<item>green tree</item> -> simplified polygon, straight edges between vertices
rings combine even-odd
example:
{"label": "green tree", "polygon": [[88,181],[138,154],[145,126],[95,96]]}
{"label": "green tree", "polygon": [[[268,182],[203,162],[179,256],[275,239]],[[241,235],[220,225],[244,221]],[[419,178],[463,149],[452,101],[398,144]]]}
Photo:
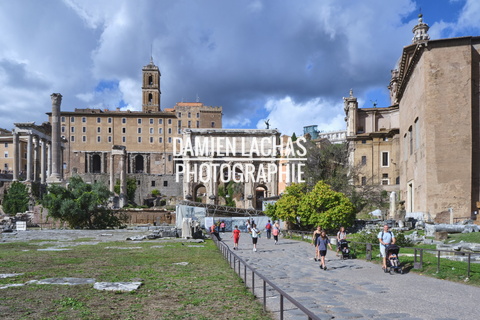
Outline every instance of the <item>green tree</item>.
{"label": "green tree", "polygon": [[17,213],[22,213],[28,210],[29,198],[29,193],[26,185],[20,182],[14,181],[5,193],[3,203],[3,209],[5,213],[13,215]]}
{"label": "green tree", "polygon": [[60,185],[54,184],[48,187],[48,192],[41,201],[41,204],[48,209],[48,215],[54,218],[67,223],[71,228],[94,229],[102,229],[121,226],[124,221],[122,217],[116,216],[114,212],[107,207],[111,193],[106,186],[100,183],[87,184],[79,176],[73,176],[70,180],[66,188]]}
{"label": "green tree", "polygon": [[[137,187],[137,180],[133,177],[127,177],[127,192],[126,196],[129,203],[131,203],[135,204],[135,195]],[[120,194],[120,180],[117,180],[115,185],[114,187],[114,191],[116,194]]]}
{"label": "green tree", "polygon": [[280,219],[289,223],[298,224],[298,219],[299,215],[298,211],[298,207],[302,199],[305,195],[307,188],[307,184],[301,183],[303,184],[293,184],[287,187],[284,193],[278,201],[273,205],[268,206],[266,212],[267,216],[268,216],[275,220]]}
{"label": "green tree", "polygon": [[323,181],[319,181],[310,192],[307,193],[301,200],[298,206],[298,213],[301,218],[302,225],[311,227],[318,226],[328,230],[333,230],[341,226],[349,227],[354,223],[355,215],[355,208],[348,198],[342,193],[334,191],[330,186]]}

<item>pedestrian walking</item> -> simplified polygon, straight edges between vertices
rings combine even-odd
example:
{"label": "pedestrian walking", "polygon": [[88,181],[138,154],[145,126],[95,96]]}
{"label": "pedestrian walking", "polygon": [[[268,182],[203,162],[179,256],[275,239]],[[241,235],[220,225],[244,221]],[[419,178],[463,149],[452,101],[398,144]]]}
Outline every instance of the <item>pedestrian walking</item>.
{"label": "pedestrian walking", "polygon": [[222,233],[225,233],[225,225],[226,227],[225,221],[222,221],[220,224],[220,229]]}
{"label": "pedestrian walking", "polygon": [[321,233],[317,240],[317,245],[320,257],[320,268],[324,270],[327,270],[326,263],[325,259],[327,251],[327,244],[331,251],[332,250],[333,250],[328,237],[327,236],[325,231],[321,231]]}
{"label": "pedestrian walking", "polygon": [[321,226],[318,226],[314,232],[313,231],[312,238],[312,245],[316,246],[315,247],[315,252],[314,261],[320,261],[320,257],[317,244],[317,240],[318,238],[321,234]]}
{"label": "pedestrian walking", "polygon": [[238,250],[238,245],[241,231],[240,233],[240,231],[237,225],[236,225],[233,230],[232,235],[234,242],[234,250]]}
{"label": "pedestrian walking", "polygon": [[258,238],[260,234],[260,231],[256,228],[256,224],[252,224],[251,229],[250,227],[251,232],[253,247],[253,251],[256,252],[257,250],[257,246]]}
{"label": "pedestrian walking", "polygon": [[265,227],[267,239],[271,239],[272,225],[270,222],[270,221],[269,219]]}
{"label": "pedestrian walking", "polygon": [[340,246],[340,242],[342,241],[346,241],[347,233],[346,235],[345,229],[342,225],[337,233],[337,256],[339,256]]}
{"label": "pedestrian walking", "polygon": [[273,226],[272,234],[274,238],[274,244],[276,245],[278,242],[278,236],[280,232],[280,227],[278,221],[275,221],[274,225]]}

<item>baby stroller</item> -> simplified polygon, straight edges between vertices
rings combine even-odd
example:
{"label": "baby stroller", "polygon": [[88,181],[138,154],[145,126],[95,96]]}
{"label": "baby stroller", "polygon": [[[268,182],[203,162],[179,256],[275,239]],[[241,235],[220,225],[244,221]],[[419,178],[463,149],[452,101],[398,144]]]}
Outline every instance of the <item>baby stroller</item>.
{"label": "baby stroller", "polygon": [[387,268],[384,269],[385,273],[389,272],[391,274],[395,273],[394,272],[398,273],[403,274],[403,268],[400,264],[400,262],[398,258],[400,247],[394,244],[390,244],[392,245],[388,245],[385,249],[386,257],[386,264]]}
{"label": "baby stroller", "polygon": [[348,241],[344,239],[343,239],[338,242],[339,250],[341,253],[341,258],[344,259],[349,259],[350,257],[350,250],[348,245]]}

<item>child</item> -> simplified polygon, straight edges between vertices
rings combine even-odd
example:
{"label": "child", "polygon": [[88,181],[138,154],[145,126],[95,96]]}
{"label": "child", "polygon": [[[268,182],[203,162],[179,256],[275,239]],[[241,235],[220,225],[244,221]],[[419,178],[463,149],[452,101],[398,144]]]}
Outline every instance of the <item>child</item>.
{"label": "child", "polygon": [[234,250],[238,250],[238,245],[240,234],[240,229],[239,231],[237,224],[234,228],[233,233],[232,231],[232,236],[234,240]]}
{"label": "child", "polygon": [[331,251],[332,250],[333,250],[328,237],[327,236],[325,231],[321,231],[321,233],[317,240],[317,245],[320,255],[321,262],[320,264],[320,268],[324,270],[328,270],[327,269],[325,261],[325,257],[327,252],[327,244]]}
{"label": "child", "polygon": [[396,254],[395,253],[391,253],[389,257],[390,265],[393,267],[397,267],[398,265],[398,258]]}

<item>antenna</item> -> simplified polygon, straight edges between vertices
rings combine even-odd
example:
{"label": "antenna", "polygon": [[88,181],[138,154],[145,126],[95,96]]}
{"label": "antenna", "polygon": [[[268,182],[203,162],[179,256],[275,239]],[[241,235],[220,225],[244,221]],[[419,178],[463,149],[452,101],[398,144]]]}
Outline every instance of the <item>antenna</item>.
{"label": "antenna", "polygon": [[372,103],[374,108],[378,107],[377,106],[377,100],[370,100]]}
{"label": "antenna", "polygon": [[196,98],[196,102],[199,102],[200,100],[198,93],[197,92]]}

